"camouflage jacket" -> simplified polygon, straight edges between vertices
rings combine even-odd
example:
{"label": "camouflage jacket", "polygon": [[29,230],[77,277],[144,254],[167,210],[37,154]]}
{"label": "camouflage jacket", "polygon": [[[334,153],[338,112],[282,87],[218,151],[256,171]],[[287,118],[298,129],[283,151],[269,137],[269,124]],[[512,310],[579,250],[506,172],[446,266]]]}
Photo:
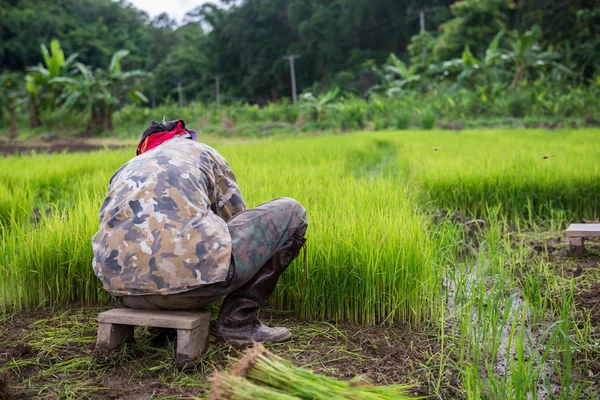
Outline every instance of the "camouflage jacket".
{"label": "camouflage jacket", "polygon": [[231,255],[231,239],[226,222],[236,214],[247,209],[237,185],[235,176],[225,159],[215,150],[208,146],[188,139],[174,138],[131,160],[115,173],[110,182],[107,196],[100,210],[100,226],[92,241],[94,254],[93,267],[96,274],[102,281],[106,290],[115,296],[155,294],[169,294],[187,291],[210,284],[227,281],[229,272]]}

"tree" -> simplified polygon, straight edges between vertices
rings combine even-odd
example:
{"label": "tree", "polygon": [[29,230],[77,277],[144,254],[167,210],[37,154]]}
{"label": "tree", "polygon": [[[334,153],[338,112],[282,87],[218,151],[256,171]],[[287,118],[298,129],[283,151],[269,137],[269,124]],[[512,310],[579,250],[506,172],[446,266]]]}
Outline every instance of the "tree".
{"label": "tree", "polygon": [[542,50],[539,44],[541,34],[541,30],[537,25],[524,33],[514,32],[512,35],[511,49],[503,55],[512,61],[515,68],[515,72],[513,80],[510,86],[511,91],[516,89],[519,83],[525,76],[528,71],[540,71],[550,65],[568,72],[568,70],[556,61],[562,57],[559,53],[551,50]]}
{"label": "tree", "polygon": [[421,76],[417,74],[402,61],[394,54],[390,54],[386,63],[381,70],[377,69],[377,73],[380,77],[382,83],[373,87],[371,90],[375,91],[380,90],[385,90],[386,94],[391,97],[396,93],[400,92],[404,89],[413,88],[421,81]]}
{"label": "tree", "polygon": [[11,137],[18,137],[17,122],[17,107],[24,102],[24,94],[22,88],[23,77],[20,74],[12,72],[4,72],[0,74],[0,111],[4,111],[8,112],[10,121],[10,133]]}
{"label": "tree", "polygon": [[55,78],[50,82],[64,85],[66,89],[61,99],[63,103],[60,110],[78,108],[84,110],[88,117],[87,133],[103,130],[113,130],[112,117],[115,107],[117,107],[127,94],[131,100],[147,102],[147,98],[136,89],[134,78],[146,76],[145,72],[138,70],[123,72],[121,66],[121,60],[129,54],[129,50],[120,50],[115,53],[107,70],[97,69],[93,72],[90,68],[81,63],[76,63],[75,67],[80,76],[76,77],[61,77]]}
{"label": "tree", "polygon": [[23,71],[26,67],[43,61],[41,55],[38,51],[40,43],[48,43],[52,39],[59,40],[66,54],[80,52],[79,60],[88,65],[106,68],[113,53],[122,48],[132,49],[132,53],[128,61],[130,67],[143,68],[148,64],[151,57],[148,19],[146,14],[126,5],[124,0],[115,1],[109,0],[56,0],[50,1],[28,0],[10,0],[11,5],[5,8],[3,0],[1,8],[3,13],[0,19],[0,69]]}
{"label": "tree", "polygon": [[39,111],[41,96],[45,93],[50,95],[46,105],[52,111],[56,105],[56,101],[59,94],[59,90],[56,86],[51,84],[51,80],[60,76],[66,76],[72,64],[79,54],[74,53],[65,60],[64,54],[57,39],[51,41],[50,50],[43,44],[41,46],[41,52],[43,57],[44,65],[40,64],[36,67],[32,67],[28,68],[29,72],[26,76],[26,90],[28,94],[30,117],[30,127],[40,126]]}
{"label": "tree", "polygon": [[505,31],[500,31],[494,37],[488,46],[485,52],[485,56],[480,60],[472,53],[469,46],[465,46],[461,57],[438,64],[431,65],[428,72],[433,75],[439,76],[443,79],[451,78],[456,80],[458,86],[467,87],[474,89],[479,85],[485,85],[490,86],[495,83],[502,82],[507,73],[499,64],[505,60],[502,59],[503,51],[500,46],[501,40],[505,35]]}
{"label": "tree", "polygon": [[411,69],[414,73],[421,74],[425,73],[434,61],[434,49],[436,42],[436,38],[431,33],[426,31],[412,37],[408,48],[410,55],[410,63]]}
{"label": "tree", "polygon": [[331,103],[338,95],[340,93],[340,89],[336,87],[332,90],[317,97],[316,97],[310,92],[302,94],[300,97],[300,106],[305,109],[309,110],[312,116],[315,121],[321,121],[327,109],[335,109],[335,105]]}
{"label": "tree", "polygon": [[100,82],[105,95],[102,99],[104,103],[101,113],[102,127],[106,130],[113,130],[112,117],[115,109],[126,96],[133,102],[148,102],[146,96],[137,89],[137,78],[147,77],[149,74],[141,70],[122,71],[121,61],[130,54],[130,50],[119,50],[112,56],[110,64],[106,71],[101,70],[97,70],[97,74],[102,78]]}
{"label": "tree", "polygon": [[214,76],[217,74],[214,69],[213,60],[207,50],[208,40],[199,23],[189,23],[177,29],[174,33],[178,38],[177,42],[162,58],[153,75],[153,90],[161,99],[169,96],[173,97],[177,95],[177,86],[181,83],[185,98],[197,100],[214,100]]}
{"label": "tree", "polygon": [[434,58],[437,63],[458,58],[467,46],[476,57],[482,57],[485,50],[485,45],[500,31],[505,29],[506,11],[514,7],[511,0],[463,0],[456,3],[450,7],[455,18],[441,25],[442,35],[437,39],[434,49]]}

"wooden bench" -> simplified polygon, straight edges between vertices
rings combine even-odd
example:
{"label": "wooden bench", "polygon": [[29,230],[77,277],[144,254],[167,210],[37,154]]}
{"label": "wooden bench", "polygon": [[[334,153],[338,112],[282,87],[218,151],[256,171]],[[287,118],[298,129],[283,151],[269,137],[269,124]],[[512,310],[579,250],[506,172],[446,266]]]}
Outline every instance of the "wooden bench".
{"label": "wooden bench", "polygon": [[572,224],[567,228],[566,234],[569,240],[570,244],[570,251],[572,255],[579,256],[584,255],[586,252],[584,240],[587,237],[600,237],[600,224]]}
{"label": "wooden bench", "polygon": [[177,330],[177,339],[176,362],[179,366],[183,366],[196,360],[204,351],[207,345],[211,313],[202,313],[167,311],[144,310],[117,308],[98,314],[98,333],[96,346],[99,351],[104,352],[117,348],[126,342],[133,341],[134,326],[143,326],[161,328],[171,328]]}

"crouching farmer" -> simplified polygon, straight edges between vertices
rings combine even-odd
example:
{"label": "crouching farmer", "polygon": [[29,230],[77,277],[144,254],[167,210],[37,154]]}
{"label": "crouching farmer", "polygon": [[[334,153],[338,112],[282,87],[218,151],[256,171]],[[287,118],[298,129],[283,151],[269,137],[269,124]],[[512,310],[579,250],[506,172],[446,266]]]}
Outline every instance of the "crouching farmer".
{"label": "crouching farmer", "polygon": [[153,122],[143,135],[135,157],[116,172],[110,181],[107,195],[100,211],[100,228],[93,238],[94,270],[108,292],[117,297],[121,305],[128,308],[166,310],[193,310],[226,296],[221,306],[217,326],[217,335],[222,340],[236,343],[257,342],[279,342],[292,338],[287,328],[269,328],[257,320],[259,308],[273,292],[280,276],[298,255],[304,244],[307,227],[306,210],[295,200],[283,197],[247,210],[233,173],[225,159],[215,149],[196,141],[196,132],[189,130],[183,121]]}

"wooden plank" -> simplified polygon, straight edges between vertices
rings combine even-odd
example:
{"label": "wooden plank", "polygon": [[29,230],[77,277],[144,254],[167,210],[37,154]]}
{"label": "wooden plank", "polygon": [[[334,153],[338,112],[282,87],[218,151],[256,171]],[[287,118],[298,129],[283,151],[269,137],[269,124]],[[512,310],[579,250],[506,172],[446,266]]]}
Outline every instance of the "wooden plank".
{"label": "wooden plank", "polygon": [[106,323],[127,325],[144,326],[162,328],[185,329],[189,330],[197,327],[202,324],[209,325],[211,317],[210,313],[199,313],[176,311],[166,311],[144,310],[119,308],[111,310],[98,314],[98,323]]}
{"label": "wooden plank", "polygon": [[567,237],[600,237],[600,224],[571,224],[566,231]]}

